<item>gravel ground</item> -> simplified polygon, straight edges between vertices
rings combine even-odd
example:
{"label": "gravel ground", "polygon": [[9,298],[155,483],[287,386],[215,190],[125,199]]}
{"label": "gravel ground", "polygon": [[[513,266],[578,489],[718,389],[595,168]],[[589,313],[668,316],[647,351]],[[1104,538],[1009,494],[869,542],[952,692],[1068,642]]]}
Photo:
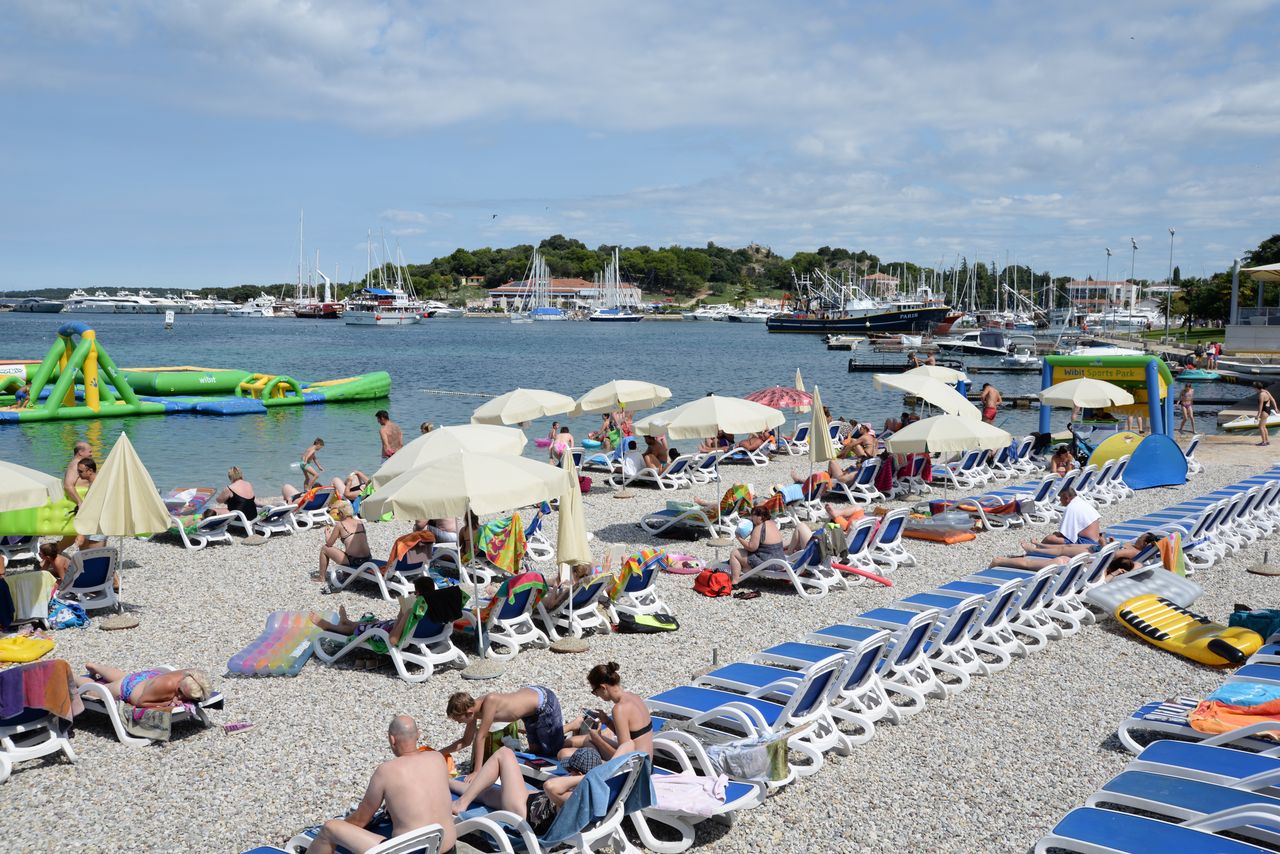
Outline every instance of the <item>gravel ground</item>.
{"label": "gravel ground", "polygon": [[[65,851],[242,851],[262,842],[281,843],[300,828],[339,813],[360,796],[373,766],[387,758],[385,724],[397,712],[416,715],[427,743],[446,744],[459,732],[442,714],[446,697],[455,690],[506,690],[533,682],[553,686],[568,711],[596,703],[588,693],[584,674],[596,661],[617,660],[628,687],[644,696],[685,682],[717,652],[722,662],[963,575],[1016,548],[1020,532],[994,532],[955,546],[910,542],[921,565],[898,572],[892,590],[868,583],[809,604],[788,589],[770,587],[758,600],[709,600],[692,593],[690,577],[662,576],[658,585],[682,623],[676,635],[592,637],[588,655],[559,657],[541,649],[523,653],[500,679],[470,684],[449,670],[420,685],[403,684],[389,667],[372,671],[310,662],[297,678],[219,678],[227,703],[216,721],[249,720],[257,727],[239,735],[184,726],[169,745],[122,747],[99,718],[82,717],[73,743],[81,759],[74,767],[59,759],[21,763],[3,790],[6,804],[0,819],[8,850]],[[1207,692],[1221,683],[1223,672],[1159,651],[1105,619],[990,678],[977,677],[968,691],[896,726],[886,724],[849,758],[831,757],[821,774],[794,783],[728,829],[702,829],[696,850],[711,852],[796,851],[1022,851],[1127,761],[1113,738],[1116,721],[1148,698]],[[162,662],[223,674],[230,656],[257,636],[272,609],[333,609],[391,617],[396,607],[357,590],[326,597],[309,577],[324,534],[312,530],[254,547],[234,545],[189,552],[164,542],[128,544],[123,596],[142,624],[131,631],[70,630],[56,633],[57,654],[79,668],[89,660],[135,669]],[[643,513],[661,506],[670,494],[641,490],[630,500],[615,499],[596,482],[585,511],[600,548],[615,543],[629,551],[652,544],[634,523]],[[1242,571],[1261,557],[1260,545],[1197,577],[1207,590],[1196,609],[1224,621],[1234,602],[1273,605],[1272,581]],[[1117,507],[1102,508],[1105,523],[1133,517],[1246,477],[1263,466],[1256,460],[1215,463],[1185,487],[1148,490]],[[787,480],[791,462],[776,462],[765,468],[725,469],[729,478],[762,486]],[[404,523],[369,526],[374,553],[386,550]],[[709,547],[675,541],[670,550],[716,558]],[[709,498],[716,490],[698,486],[693,494]]]}

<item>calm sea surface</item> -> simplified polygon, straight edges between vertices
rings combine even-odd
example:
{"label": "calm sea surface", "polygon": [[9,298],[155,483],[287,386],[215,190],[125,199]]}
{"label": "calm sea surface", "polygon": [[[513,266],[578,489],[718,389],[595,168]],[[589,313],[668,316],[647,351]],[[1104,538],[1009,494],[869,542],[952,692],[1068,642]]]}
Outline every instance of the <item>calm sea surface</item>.
{"label": "calm sea surface", "polygon": [[[63,322],[82,319],[97,331],[100,344],[121,368],[190,365],[288,375],[307,382],[381,370],[389,371],[393,381],[390,400],[269,410],[268,414],[225,417],[174,415],[0,426],[0,458],[56,473],[62,470],[74,441],[87,439],[101,461],[121,431],[127,432],[162,491],[176,486],[221,485],[228,467],[238,464],[263,495],[273,492],[284,482],[301,483],[297,460],[314,437],[324,437],[327,448],[319,455],[327,476],[357,468],[370,473],[381,463],[374,411],[386,407],[411,439],[424,419],[440,424],[464,424],[485,398],[519,386],[554,390],[576,397],[593,386],[615,379],[653,380],[672,388],[672,406],[709,393],[740,396],[771,385],[791,386],[798,366],[809,389],[818,384],[825,402],[835,414],[879,424],[904,408],[900,393],[875,391],[870,374],[847,372],[848,352],[827,352],[820,336],[768,334],[763,325],[720,322],[644,322],[626,325],[577,322],[514,324],[502,320],[440,319],[408,327],[350,327],[338,321],[232,318],[216,315],[181,315],[167,332],[161,316],[4,314],[0,314],[0,358],[42,358]],[[1039,375],[978,375],[973,380],[992,382],[1007,394],[1037,391]],[[1004,412],[996,423],[1017,435],[1035,428],[1035,409]],[[545,455],[531,440],[548,432],[551,418],[529,427],[529,455]],[[598,425],[598,416],[569,422],[578,440]]]}

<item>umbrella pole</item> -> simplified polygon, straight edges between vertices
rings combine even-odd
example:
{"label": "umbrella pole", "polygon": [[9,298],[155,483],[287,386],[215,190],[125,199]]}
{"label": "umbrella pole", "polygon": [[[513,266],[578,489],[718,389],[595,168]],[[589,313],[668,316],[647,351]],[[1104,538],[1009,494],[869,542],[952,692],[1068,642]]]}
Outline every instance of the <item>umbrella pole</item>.
{"label": "umbrella pole", "polygon": [[[466,667],[461,675],[464,679],[475,680],[491,679],[501,676],[505,670],[505,666],[496,661],[488,660],[488,650],[484,635],[484,626],[481,618],[480,591],[478,580],[473,580],[473,609],[478,649],[480,660]],[[468,543],[474,558],[477,547],[477,537],[476,526],[471,524],[472,512],[468,501],[465,520],[469,533]],[[460,573],[462,564],[460,559]]]}

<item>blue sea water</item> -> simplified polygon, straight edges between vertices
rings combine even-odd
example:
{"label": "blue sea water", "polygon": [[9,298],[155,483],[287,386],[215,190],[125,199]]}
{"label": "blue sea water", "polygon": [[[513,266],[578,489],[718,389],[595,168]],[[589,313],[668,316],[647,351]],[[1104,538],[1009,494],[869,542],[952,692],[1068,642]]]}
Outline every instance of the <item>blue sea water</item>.
{"label": "blue sea water", "polygon": [[[827,351],[819,336],[768,334],[762,324],[667,322],[608,324],[574,322],[517,324],[495,319],[435,319],[410,327],[351,327],[339,321],[231,318],[217,315],[180,315],[170,331],[158,315],[41,315],[0,313],[0,359],[42,359],[63,322],[81,319],[96,330],[99,343],[120,367],[193,366],[250,370],[315,381],[386,369],[393,379],[391,397],[383,401],[273,409],[266,414],[228,417],[171,415],[0,426],[0,458],[59,473],[75,440],[86,439],[101,461],[122,431],[128,434],[159,487],[222,485],[227,467],[239,465],[261,494],[273,494],[281,484],[302,482],[297,460],[315,436],[326,439],[320,458],[328,476],[358,469],[371,473],[381,462],[374,412],[385,407],[411,440],[421,422],[463,424],[486,398],[519,387],[550,389],[574,396],[611,379],[649,379],[672,388],[672,406],[712,392],[740,396],[771,385],[791,386],[798,367],[809,390],[816,384],[833,414],[879,424],[904,408],[900,393],[874,390],[870,374],[847,372],[848,353]],[[1035,392],[1040,384],[1038,374],[985,376],[1007,394]],[[1035,409],[1002,412],[996,424],[1019,435],[1035,427]],[[543,456],[532,440],[547,433],[551,418],[529,427],[529,456]],[[568,422],[578,440],[598,425],[598,416]]]}

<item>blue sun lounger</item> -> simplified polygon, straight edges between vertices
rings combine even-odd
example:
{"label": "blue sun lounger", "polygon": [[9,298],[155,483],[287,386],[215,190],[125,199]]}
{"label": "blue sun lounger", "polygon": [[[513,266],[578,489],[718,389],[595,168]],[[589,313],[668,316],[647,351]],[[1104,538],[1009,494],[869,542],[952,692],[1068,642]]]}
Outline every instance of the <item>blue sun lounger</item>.
{"label": "blue sun lounger", "polygon": [[1167,739],[1153,742],[1126,766],[1126,770],[1151,772],[1253,791],[1263,790],[1280,784],[1280,756],[1259,754],[1201,743]]}
{"label": "blue sun lounger", "polygon": [[[1270,850],[1199,829],[1201,825],[1212,826],[1223,824],[1222,820],[1180,825],[1120,812],[1086,807],[1072,810],[1035,847],[1036,854],[1059,850],[1079,854],[1167,854],[1172,851],[1181,854],[1260,854]],[[1229,821],[1223,829],[1231,829]]]}

